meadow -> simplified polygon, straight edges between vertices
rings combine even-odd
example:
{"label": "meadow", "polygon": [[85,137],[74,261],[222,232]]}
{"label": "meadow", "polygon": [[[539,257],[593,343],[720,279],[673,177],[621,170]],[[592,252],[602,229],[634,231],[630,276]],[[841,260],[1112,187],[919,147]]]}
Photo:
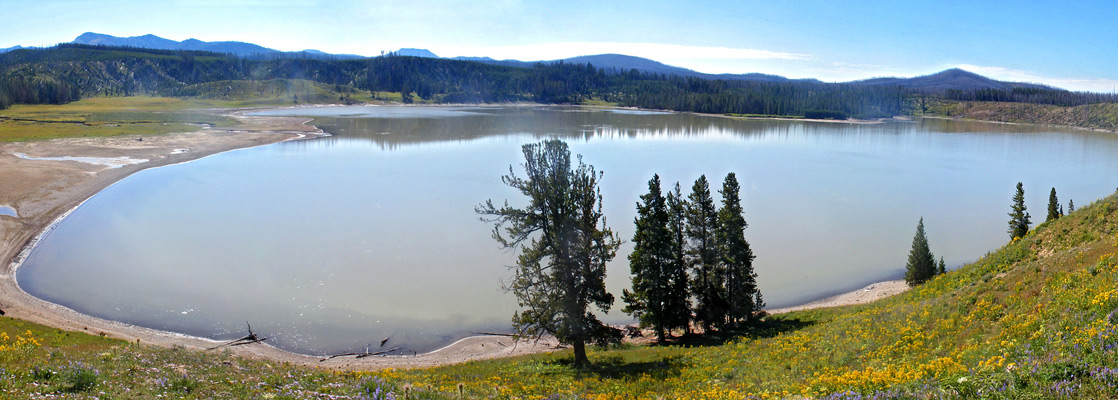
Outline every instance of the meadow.
{"label": "meadow", "polygon": [[178,97],[129,96],[125,97],[89,97],[76,102],[58,105],[42,104],[31,105],[17,104],[8,109],[0,109],[0,141],[17,141],[40,140],[69,137],[103,137],[125,135],[152,135],[195,131],[206,125],[224,127],[236,125],[237,120],[221,115],[232,108],[289,106],[303,104],[344,104],[382,99],[400,101],[400,94],[383,92],[375,93],[302,80],[277,79],[261,81],[219,81],[187,86],[187,95]]}

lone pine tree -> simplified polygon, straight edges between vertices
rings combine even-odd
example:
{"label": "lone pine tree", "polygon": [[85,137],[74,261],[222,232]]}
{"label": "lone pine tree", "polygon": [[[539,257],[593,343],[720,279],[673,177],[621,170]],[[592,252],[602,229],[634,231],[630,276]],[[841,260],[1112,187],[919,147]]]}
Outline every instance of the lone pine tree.
{"label": "lone pine tree", "polygon": [[918,224],[906,266],[905,282],[911,287],[921,284],[932,278],[937,272],[937,266],[933,255],[929,247],[922,217],[921,217]]}
{"label": "lone pine tree", "polygon": [[1056,189],[1053,187],[1050,192],[1049,199],[1046,222],[1058,219],[1061,215],[1060,207],[1061,207],[1057,197]]}
{"label": "lone pine tree", "polygon": [[1008,221],[1009,227],[1008,232],[1012,239],[1024,237],[1028,233],[1031,222],[1031,218],[1024,203],[1024,192],[1022,182],[1017,182],[1016,191],[1012,199],[1013,203],[1011,211],[1008,215],[1012,218]]}
{"label": "lone pine tree", "polygon": [[489,200],[475,208],[483,220],[494,223],[493,237],[506,249],[520,249],[512,281],[504,287],[516,296],[522,310],[514,313],[513,322],[520,334],[533,335],[551,334],[563,343],[572,345],[574,352],[574,366],[582,366],[588,363],[586,342],[603,343],[620,340],[620,331],[602,323],[589,308],[593,306],[606,313],[615,299],[605,288],[606,263],[614,257],[621,242],[606,225],[603,214],[599,186],[602,174],[579,158],[577,166],[573,165],[567,145],[559,140],[523,145],[525,178],[518,177],[510,166],[509,174],[502,177],[502,181],[527,197],[528,205],[523,208],[514,208],[505,203],[499,207]]}

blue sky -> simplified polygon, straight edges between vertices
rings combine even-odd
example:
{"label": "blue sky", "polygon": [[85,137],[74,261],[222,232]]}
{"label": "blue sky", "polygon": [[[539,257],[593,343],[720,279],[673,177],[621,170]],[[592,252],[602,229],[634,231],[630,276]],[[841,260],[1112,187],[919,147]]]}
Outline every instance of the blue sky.
{"label": "blue sky", "polygon": [[1069,89],[1112,92],[1118,89],[1118,2],[1108,1],[784,1],[618,1],[419,0],[393,1],[303,0],[34,1],[0,0],[0,47],[49,45],[69,41],[86,31],[122,36],[153,34],[171,39],[239,40],[282,50],[316,49],[329,52],[374,55],[404,47],[427,48],[441,56],[483,56],[527,60],[552,59],[599,53],[627,53],[709,73],[770,73],[790,77],[842,81],[884,76],[916,76],[956,66],[998,79],[1044,83]]}

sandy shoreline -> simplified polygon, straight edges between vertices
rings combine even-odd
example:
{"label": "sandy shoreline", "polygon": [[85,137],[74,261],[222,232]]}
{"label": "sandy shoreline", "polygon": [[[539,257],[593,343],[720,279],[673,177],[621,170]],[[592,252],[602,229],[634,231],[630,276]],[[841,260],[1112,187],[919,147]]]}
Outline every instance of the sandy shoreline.
{"label": "sandy shoreline", "polygon": [[[5,261],[0,267],[0,308],[10,317],[72,331],[78,331],[162,346],[178,346],[201,350],[220,343],[212,340],[146,328],[89,316],[27,294],[17,285],[15,271],[35,243],[73,210],[100,191],[133,174],[146,169],[184,163],[223,152],[293,140],[311,139],[324,134],[306,118],[247,116],[244,111],[225,110],[229,116],[241,121],[239,125],[228,128],[201,129],[194,132],[138,137],[81,138],[28,142],[0,143],[0,204],[16,209],[19,218],[0,214],[0,253]],[[303,365],[347,369],[366,369],[423,367],[550,351],[558,349],[558,343],[551,338],[535,342],[518,341],[502,336],[473,336],[462,339],[434,352],[410,356],[366,357],[361,359],[342,357],[323,362],[319,357],[296,354],[264,344],[257,344],[228,348],[235,354]],[[871,285],[864,289],[795,307],[769,311],[775,313],[804,309],[863,303],[900,292],[893,281]],[[97,161],[105,159],[120,161],[110,165]]]}
{"label": "sandy shoreline", "polygon": [[904,280],[892,280],[873,283],[863,288],[840,294],[831,297],[794,306],[765,310],[770,314],[779,314],[803,310],[834,307],[869,303],[879,299],[902,293],[910,288]]}

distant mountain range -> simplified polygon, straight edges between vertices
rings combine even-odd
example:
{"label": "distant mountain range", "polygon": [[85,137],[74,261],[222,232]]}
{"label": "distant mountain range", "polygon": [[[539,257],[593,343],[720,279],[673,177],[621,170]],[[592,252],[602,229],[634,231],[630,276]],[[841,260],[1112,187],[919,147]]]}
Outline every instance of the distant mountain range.
{"label": "distant mountain range", "polygon": [[166,50],[206,51],[211,52],[232,54],[247,57],[301,56],[313,58],[353,59],[366,58],[358,55],[344,54],[330,54],[315,50],[306,50],[294,52],[286,52],[268,48],[250,43],[231,41],[207,42],[195,39],[188,39],[180,42],[149,34],[141,36],[125,37],[120,37],[90,32],[85,32],[70,43],[90,45],[122,46]]}
{"label": "distant mountain range", "polygon": [[[315,50],[305,50],[297,52],[285,52],[249,43],[233,41],[207,42],[195,39],[189,39],[179,42],[149,34],[141,36],[123,37],[87,32],[77,37],[72,43],[91,45],[122,46],[168,50],[191,50],[233,54],[240,56],[260,58],[300,57],[323,59],[358,59],[367,57],[349,54],[330,54]],[[555,63],[590,64],[598,68],[616,71],[636,70],[641,72],[708,79],[772,82],[820,82],[814,79],[790,79],[785,77],[758,73],[738,74],[710,74],[668,65],[649,59],[619,54],[600,54],[544,61],[496,60],[489,57],[454,57],[449,59],[512,67],[530,67],[538,63]],[[853,85],[876,86],[899,86],[932,92],[942,92],[949,89],[967,90],[978,89],[993,89],[1006,90],[1017,88],[1056,89],[1038,84],[999,81],[959,69],[949,69],[935,74],[910,78],[877,78],[848,82]],[[430,58],[443,58],[426,49],[403,48],[393,53],[397,55]],[[18,45],[10,48],[0,49],[0,53],[24,48]]]}

